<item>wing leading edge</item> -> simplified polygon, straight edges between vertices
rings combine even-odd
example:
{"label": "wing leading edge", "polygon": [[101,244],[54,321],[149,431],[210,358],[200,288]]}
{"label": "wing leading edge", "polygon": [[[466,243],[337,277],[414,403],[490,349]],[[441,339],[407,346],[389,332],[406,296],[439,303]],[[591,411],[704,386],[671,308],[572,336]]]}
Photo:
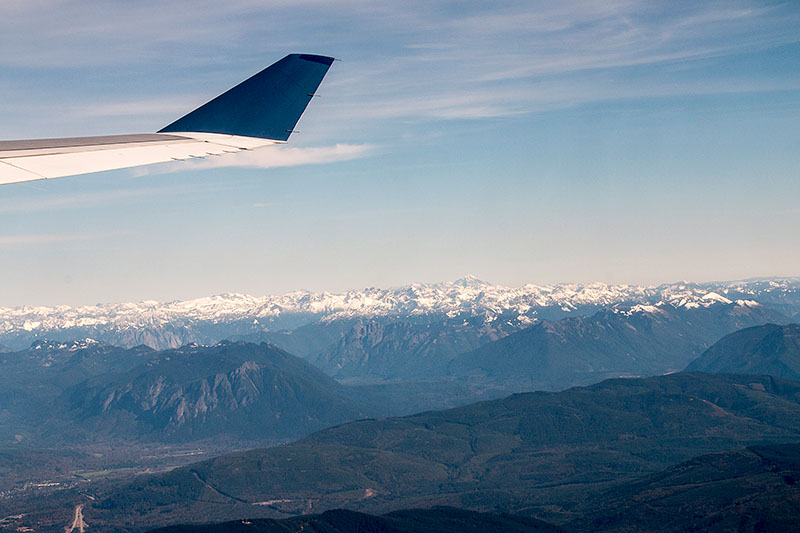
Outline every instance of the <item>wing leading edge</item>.
{"label": "wing leading edge", "polygon": [[52,178],[236,152],[286,142],[333,61],[330,57],[302,54],[291,54],[155,133],[111,136],[17,141],[0,141],[0,184]]}

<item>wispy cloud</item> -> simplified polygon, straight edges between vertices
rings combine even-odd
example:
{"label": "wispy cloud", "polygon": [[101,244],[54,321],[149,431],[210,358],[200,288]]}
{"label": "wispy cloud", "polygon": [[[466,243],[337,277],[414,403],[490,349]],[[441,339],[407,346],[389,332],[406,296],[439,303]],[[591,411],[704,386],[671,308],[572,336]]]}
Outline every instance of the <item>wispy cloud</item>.
{"label": "wispy cloud", "polygon": [[[183,164],[191,168],[242,167],[257,168],[268,168],[329,163],[345,161],[366,157],[374,153],[376,147],[368,144],[355,145],[343,144],[337,144],[332,146],[299,148],[283,146],[273,146],[250,151],[210,158],[199,161],[188,161]],[[180,168],[177,164],[174,168]]]}
{"label": "wispy cloud", "polygon": [[[145,116],[130,123],[160,125],[185,103],[199,103],[205,96],[196,87],[223,88],[267,61],[292,50],[330,53],[346,60],[336,65],[322,89],[333,97],[324,105],[348,110],[346,126],[358,132],[388,118],[460,119],[502,117],[537,111],[537,90],[542,83],[567,85],[583,82],[584,97],[576,101],[567,90],[559,105],[567,106],[593,99],[593,78],[575,79],[576,72],[619,71],[633,67],[693,61],[796,42],[800,13],[788,3],[771,5],[750,1],[676,3],[666,7],[643,0],[612,0],[597,3],[589,0],[445,4],[434,2],[393,3],[356,1],[330,3],[309,0],[318,16],[308,17],[291,1],[268,2],[241,0],[221,4],[209,1],[164,4],[149,0],[127,4],[65,0],[51,1],[11,2],[12,15],[0,22],[0,64],[10,68],[106,67],[108,79],[101,78],[108,90],[118,91],[132,83],[149,94],[112,94],[98,103],[95,92],[85,101],[82,78],[65,74],[65,80],[76,84],[74,100],[59,98],[64,107],[102,125],[104,118]],[[637,88],[649,92],[646,77],[636,80],[617,76],[615,85],[635,97]],[[706,91],[725,90],[727,81],[705,76]],[[52,112],[44,109],[39,111],[51,125]],[[341,132],[341,121],[323,127]],[[677,78],[672,88],[679,89],[685,82]],[[693,94],[696,88],[686,85],[686,94]],[[365,113],[351,113],[360,106]]]}
{"label": "wispy cloud", "polygon": [[644,1],[624,0],[612,2],[534,2],[493,4],[485,7],[474,4],[458,13],[418,10],[408,9],[393,28],[403,43],[403,52],[385,57],[368,55],[337,66],[326,89],[335,98],[315,112],[335,128],[361,133],[389,120],[455,120],[511,117],[614,99],[762,91],[796,90],[797,76],[767,74],[755,79],[736,69],[711,71],[703,61],[768,48],[797,41],[796,25],[800,23],[800,11],[784,5],[765,7],[749,2],[679,4],[663,9]]}

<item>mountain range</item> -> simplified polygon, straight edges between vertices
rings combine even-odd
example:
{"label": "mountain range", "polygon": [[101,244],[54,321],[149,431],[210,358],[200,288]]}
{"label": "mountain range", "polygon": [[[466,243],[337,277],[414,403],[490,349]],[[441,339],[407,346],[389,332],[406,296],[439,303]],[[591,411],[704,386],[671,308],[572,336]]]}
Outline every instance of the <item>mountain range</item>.
{"label": "mountain range", "polygon": [[[150,315],[135,303],[109,318],[110,306],[96,306],[94,315],[69,308],[0,310],[13,316],[0,339],[13,348],[0,351],[0,509],[16,526],[63,529],[63,515],[81,501],[93,526],[135,531],[172,522],[313,516],[278,522],[259,522],[261,528],[333,529],[353,523],[400,532],[422,522],[458,529],[458,524],[505,524],[512,530],[533,516],[545,530],[642,529],[662,512],[664,525],[676,531],[690,527],[682,508],[698,518],[698,524],[730,524],[738,515],[757,516],[746,524],[781,524],[795,514],[796,453],[779,443],[800,442],[800,382],[800,351],[797,317],[798,280],[758,280],[727,284],[680,284],[650,288],[597,286],[504,289],[469,277],[458,282],[292,299],[284,308],[245,297],[215,297],[213,305],[147,303]],[[78,330],[125,341],[121,348],[93,338],[59,339]],[[188,336],[215,340],[159,349],[134,342],[147,338],[156,346],[181,341]],[[767,493],[762,499],[727,489],[743,481]],[[205,456],[229,454],[186,466],[194,455]],[[426,514],[415,507],[459,506]],[[26,338],[33,343],[23,350],[15,347]],[[229,451],[272,445],[234,454]]]}
{"label": "mountain range", "polygon": [[[208,346],[193,344],[157,352],[145,346],[124,349],[86,338],[68,343],[39,340],[26,350],[0,354],[0,442],[79,442],[124,439],[140,442],[184,442],[225,437],[270,443],[300,437],[314,430],[366,416],[396,416],[428,409],[439,409],[522,391],[564,389],[571,386],[595,383],[609,377],[657,375],[681,370],[716,340],[737,329],[785,319],[780,313],[758,303],[716,302],[706,306],[642,305],[609,307],[586,317],[567,317],[557,321],[541,320],[517,332],[504,321],[488,324],[476,318],[435,320],[342,319],[309,325],[282,336],[300,348],[316,346],[311,340],[322,329],[330,335],[323,342],[339,338],[317,355],[303,360],[272,344],[224,341]],[[740,331],[732,342],[718,346],[749,346],[743,339],[760,329]],[[728,367],[728,371],[774,373],[767,367]],[[717,370],[722,367],[689,366],[693,369]]]}
{"label": "mountain range", "polygon": [[503,321],[521,329],[540,319],[556,320],[568,316],[587,316],[605,307],[617,305],[652,305],[667,303],[677,307],[707,306],[717,302],[757,301],[790,318],[800,316],[800,278],[778,278],[712,283],[674,283],[655,286],[613,285],[601,283],[582,284],[528,285],[512,288],[486,283],[471,276],[452,282],[410,285],[392,289],[371,288],[335,294],[299,291],[276,296],[256,297],[239,294],[225,294],[185,301],[165,302],[148,301],[75,307],[65,305],[0,308],[0,343],[14,349],[23,349],[37,339],[46,338],[64,341],[89,337],[117,346],[130,347],[144,344],[156,349],[172,348],[192,342],[210,344],[232,337],[259,336],[297,328],[316,322],[353,318],[391,317],[425,321],[431,317],[452,319],[473,317],[489,324]]}
{"label": "mountain range", "polygon": [[[39,340],[26,350],[0,354],[0,442],[79,442],[124,439],[140,442],[179,442],[226,437],[264,442],[297,438],[312,431],[365,416],[401,415],[428,409],[439,409],[520,391],[553,390],[597,382],[608,377],[654,375],[680,370],[714,341],[735,329],[779,320],[782,315],[762,305],[719,302],[710,306],[675,307],[670,304],[607,308],[587,317],[569,317],[556,321],[543,320],[516,332],[503,330],[504,323],[487,325],[477,319],[420,323],[358,319],[349,320],[338,341],[306,361],[270,344],[225,341],[209,346],[193,344],[157,352],[145,346],[124,349],[88,339],[67,343]],[[299,340],[321,326],[311,325],[285,338]]]}
{"label": "mountain range", "polygon": [[[555,320],[538,320],[528,327],[501,320],[487,323],[477,317],[463,318],[429,317],[426,321],[384,318],[348,319],[337,340],[317,353],[299,354],[337,380],[348,383],[371,383],[458,380],[480,388],[490,388],[508,391],[559,390],[570,386],[593,383],[609,377],[654,375],[680,370],[720,338],[739,329],[772,322],[785,323],[789,318],[771,308],[752,301],[724,301],[715,299],[705,305],[679,305],[661,302],[655,305],[618,305],[602,309],[588,316],[573,316]],[[284,336],[296,342],[317,330],[313,324]],[[339,320],[326,321],[329,332]]]}

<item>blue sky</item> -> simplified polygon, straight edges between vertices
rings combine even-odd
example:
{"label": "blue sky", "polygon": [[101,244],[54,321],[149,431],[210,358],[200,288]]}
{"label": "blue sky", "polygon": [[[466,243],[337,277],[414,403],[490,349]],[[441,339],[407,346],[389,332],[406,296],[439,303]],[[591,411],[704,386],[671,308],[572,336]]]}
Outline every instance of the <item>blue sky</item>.
{"label": "blue sky", "polygon": [[287,146],[219,160],[172,164],[0,187],[0,306],[182,299],[223,292],[276,293],[297,289],[332,290],[454,279],[468,273],[501,284],[572,282],[656,283],[686,279],[699,281],[800,274],[800,7],[796,2],[372,2],[338,1],[119,2],[12,0],[4,3],[0,29],[0,138],[13,139],[148,132],[156,130],[291,51],[339,57]]}

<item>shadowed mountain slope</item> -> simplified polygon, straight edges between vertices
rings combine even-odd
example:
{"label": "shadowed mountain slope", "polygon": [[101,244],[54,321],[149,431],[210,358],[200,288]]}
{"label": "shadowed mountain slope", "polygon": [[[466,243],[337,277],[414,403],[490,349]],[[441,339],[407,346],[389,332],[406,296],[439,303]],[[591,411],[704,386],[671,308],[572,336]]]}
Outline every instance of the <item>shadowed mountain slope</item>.
{"label": "shadowed mountain slope", "polygon": [[795,531],[800,515],[800,443],[787,444],[750,447],[746,449],[700,456],[656,474],[615,487],[591,499],[583,508],[588,512],[587,517],[569,524],[569,529],[627,531]]}
{"label": "shadowed mountain slope", "polygon": [[690,363],[686,370],[722,373],[759,374],[770,375],[787,379],[800,380],[800,324],[779,325],[773,324],[744,329],[728,335],[716,343],[699,357]]}
{"label": "shadowed mountain slope", "polygon": [[90,339],[82,339],[64,343],[46,340],[40,340],[33,343],[28,349],[0,354],[0,385],[9,388],[18,388],[26,386],[44,386],[58,391],[84,380],[89,377],[111,372],[122,372],[127,371],[147,361],[157,353],[146,346],[139,346],[129,349],[109,345]]}
{"label": "shadowed mountain slope", "polygon": [[472,376],[479,381],[496,383],[512,390],[559,390],[569,386],[590,384],[609,377],[654,375],[678,371],[719,338],[737,329],[773,320],[786,320],[778,313],[755,303],[722,303],[705,306],[676,307],[672,305],[638,306],[628,309],[614,308],[602,310],[589,317],[572,317],[553,322],[544,321],[458,357],[449,364],[449,372],[456,377]]}

